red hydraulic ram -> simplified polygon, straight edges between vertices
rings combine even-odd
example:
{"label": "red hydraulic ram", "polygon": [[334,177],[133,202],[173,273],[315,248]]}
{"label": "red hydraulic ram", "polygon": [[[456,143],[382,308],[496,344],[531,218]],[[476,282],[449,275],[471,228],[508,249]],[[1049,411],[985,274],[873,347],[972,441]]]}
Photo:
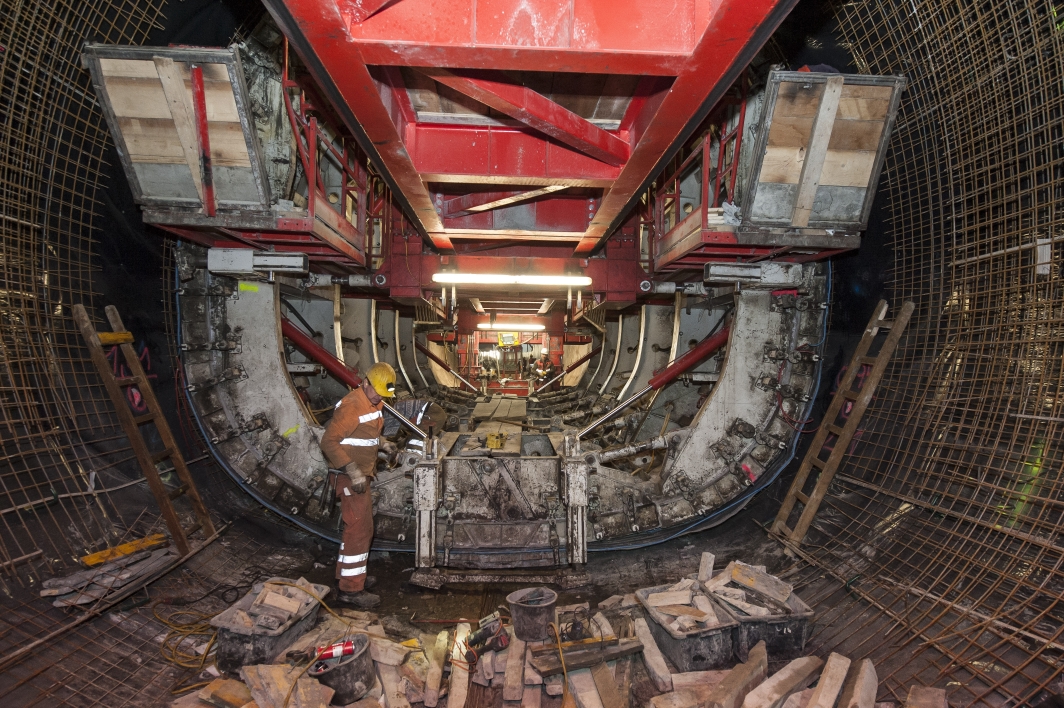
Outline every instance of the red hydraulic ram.
{"label": "red hydraulic ram", "polygon": [[[361,385],[362,379],[342,362],[294,325],[288,319],[281,317],[282,334],[306,355],[325,368],[329,373],[352,389]],[[423,438],[427,435],[413,423],[386,402],[384,402],[384,408],[417,435]]]}
{"label": "red hydraulic ram", "polygon": [[730,327],[726,327],[719,332],[706,338],[695,347],[678,358],[666,368],[651,378],[646,387],[633,395],[582,430],[577,437],[581,438],[603,423],[607,422],[651,390],[658,390],[671,383],[688,371],[696,366],[727,343],[730,333]]}

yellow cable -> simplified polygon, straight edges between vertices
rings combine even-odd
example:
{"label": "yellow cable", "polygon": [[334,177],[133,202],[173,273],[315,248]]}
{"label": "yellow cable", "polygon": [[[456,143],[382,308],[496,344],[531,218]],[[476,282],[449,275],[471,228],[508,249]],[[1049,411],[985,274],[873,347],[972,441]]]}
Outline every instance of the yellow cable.
{"label": "yellow cable", "polygon": [[572,705],[572,698],[570,694],[568,680],[567,670],[561,645],[560,635],[557,625],[552,622],[548,626],[553,630],[556,640],[556,645],[563,673],[563,683],[562,708],[567,708],[567,706]]}

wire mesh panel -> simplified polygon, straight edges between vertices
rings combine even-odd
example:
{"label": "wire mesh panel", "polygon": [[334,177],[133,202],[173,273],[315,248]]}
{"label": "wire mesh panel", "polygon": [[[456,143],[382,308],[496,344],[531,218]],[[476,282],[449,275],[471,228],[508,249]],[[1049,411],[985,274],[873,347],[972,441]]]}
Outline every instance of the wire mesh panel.
{"label": "wire mesh panel", "polygon": [[1060,537],[1064,484],[1062,473],[1064,313],[1061,243],[1064,239],[1064,13],[1049,2],[972,3],[904,0],[844,5],[840,12],[842,32],[863,72],[905,75],[910,79],[882,181],[890,196],[890,225],[895,253],[893,280],[895,302],[914,300],[917,312],[858,436],[802,553],[827,575],[807,577],[807,596],[822,610],[814,646],[873,658],[880,666],[881,698],[904,699],[912,682],[948,688],[951,705],[1017,705],[1037,699],[1046,690],[1060,692],[1064,650],[1064,550]]}

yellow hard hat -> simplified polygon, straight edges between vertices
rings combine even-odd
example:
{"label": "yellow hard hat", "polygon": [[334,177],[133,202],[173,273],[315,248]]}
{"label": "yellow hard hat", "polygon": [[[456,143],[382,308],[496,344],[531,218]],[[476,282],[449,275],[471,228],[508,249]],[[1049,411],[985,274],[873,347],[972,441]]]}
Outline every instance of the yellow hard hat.
{"label": "yellow hard hat", "polygon": [[388,364],[384,362],[378,362],[371,367],[367,373],[367,378],[371,385],[378,395],[384,398],[395,397],[395,390],[396,374],[393,368]]}

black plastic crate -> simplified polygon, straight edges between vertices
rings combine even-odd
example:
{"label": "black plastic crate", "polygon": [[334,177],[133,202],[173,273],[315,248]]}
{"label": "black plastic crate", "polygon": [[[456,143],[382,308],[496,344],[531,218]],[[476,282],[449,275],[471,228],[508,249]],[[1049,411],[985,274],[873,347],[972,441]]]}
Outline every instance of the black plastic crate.
{"label": "black plastic crate", "polygon": [[672,585],[663,585],[657,587],[642,589],[635,593],[649,619],[648,626],[659,648],[679,672],[701,671],[734,666],[734,643],[733,635],[739,624],[730,613],[726,612],[712,596],[708,598],[720,623],[713,627],[683,632],[674,630],[666,626],[672,618],[651,607],[647,601],[649,594],[666,591]]}
{"label": "black plastic crate", "polygon": [[[804,655],[804,647],[811,634],[814,611],[792,592],[785,604],[788,612],[759,617],[741,615],[724,602],[712,597],[736,623],[734,649],[740,661],[746,662],[750,650],[760,641],[764,641],[770,660],[797,658]],[[752,588],[742,587],[749,597],[754,598],[754,603],[772,610],[780,605]]]}

